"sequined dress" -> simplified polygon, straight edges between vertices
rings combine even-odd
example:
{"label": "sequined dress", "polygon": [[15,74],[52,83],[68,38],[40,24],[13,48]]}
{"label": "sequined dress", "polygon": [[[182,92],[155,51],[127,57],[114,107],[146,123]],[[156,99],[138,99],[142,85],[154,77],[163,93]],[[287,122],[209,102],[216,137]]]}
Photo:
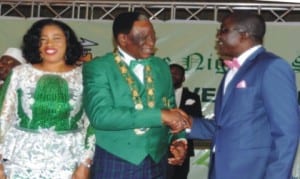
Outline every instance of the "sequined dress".
{"label": "sequined dress", "polygon": [[5,82],[6,90],[0,113],[0,151],[4,158],[8,160],[4,163],[5,171],[9,178],[32,179],[66,179],[70,178],[74,170],[79,163],[87,158],[92,158],[94,153],[95,136],[83,111],[82,100],[82,91],[83,93],[81,67],[78,67],[68,72],[58,73],[40,71],[29,64],[25,64],[14,68],[9,81]]}

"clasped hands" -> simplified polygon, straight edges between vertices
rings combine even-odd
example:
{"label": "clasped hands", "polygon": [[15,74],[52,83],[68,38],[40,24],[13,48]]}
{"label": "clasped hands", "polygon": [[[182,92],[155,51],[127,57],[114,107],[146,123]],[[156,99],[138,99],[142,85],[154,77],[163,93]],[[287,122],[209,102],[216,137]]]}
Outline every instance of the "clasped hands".
{"label": "clasped hands", "polygon": [[162,110],[162,120],[164,124],[170,127],[172,133],[177,133],[185,129],[191,128],[192,119],[183,111],[181,109],[175,108],[177,109]]}
{"label": "clasped hands", "polygon": [[[168,110],[162,110],[162,119],[164,124],[170,127],[172,133],[177,133],[185,129],[191,128],[192,120],[186,113],[179,109],[172,109]],[[182,165],[185,159],[187,151],[187,143],[186,139],[179,139],[174,141],[173,141],[171,145],[170,146],[170,151],[172,155],[172,157],[168,158],[168,163],[172,165]]]}
{"label": "clasped hands", "polygon": [[168,158],[168,163],[172,165],[182,165],[186,157],[187,153],[187,140],[185,139],[179,139],[174,141],[173,141],[171,145],[170,146],[170,151],[172,155],[172,157]]}

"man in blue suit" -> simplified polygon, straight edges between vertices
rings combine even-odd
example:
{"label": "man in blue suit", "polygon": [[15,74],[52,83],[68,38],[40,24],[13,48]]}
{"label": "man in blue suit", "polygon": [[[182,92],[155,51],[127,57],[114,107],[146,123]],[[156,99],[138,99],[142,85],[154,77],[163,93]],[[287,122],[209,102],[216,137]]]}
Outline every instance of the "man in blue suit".
{"label": "man in blue suit", "polygon": [[217,41],[216,48],[220,56],[235,59],[228,61],[224,60],[224,63],[231,67],[222,80],[216,97],[215,108],[215,120],[194,120],[189,138],[212,138],[213,140],[209,179],[289,179],[291,176],[291,172],[297,148],[300,128],[299,115],[297,100],[297,91],[294,72],[286,61],[272,53],[266,51],[262,45],[266,27],[265,22],[261,16],[247,12],[235,12],[225,17],[217,34]]}

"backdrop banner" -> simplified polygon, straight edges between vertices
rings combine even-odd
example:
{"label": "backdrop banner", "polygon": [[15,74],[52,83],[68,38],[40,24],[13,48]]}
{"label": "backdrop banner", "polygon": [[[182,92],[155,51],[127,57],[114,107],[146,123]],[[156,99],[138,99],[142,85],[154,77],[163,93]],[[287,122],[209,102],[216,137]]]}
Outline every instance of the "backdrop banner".
{"label": "backdrop banner", "polygon": [[[169,63],[177,63],[185,67],[186,73],[186,80],[184,85],[201,96],[202,108],[203,114],[207,117],[213,117],[213,113],[215,94],[221,79],[226,69],[222,66],[214,48],[216,39],[215,36],[220,23],[208,21],[197,22],[179,21],[168,21],[164,22],[153,21],[154,27],[156,31],[157,41],[157,48],[156,55],[161,57]],[[296,75],[298,90],[300,86],[300,44],[300,23],[268,23],[264,44],[267,50],[272,52],[284,58],[294,69]],[[87,59],[91,57],[100,56],[114,49],[112,37],[112,21],[94,21],[68,20],[62,19],[74,29],[84,46]],[[0,19],[1,26],[0,31],[0,53],[2,53],[9,47],[20,47],[22,37],[26,31],[36,19]],[[189,178],[206,178],[209,154],[209,150],[197,150],[197,154],[191,161],[192,164]]]}

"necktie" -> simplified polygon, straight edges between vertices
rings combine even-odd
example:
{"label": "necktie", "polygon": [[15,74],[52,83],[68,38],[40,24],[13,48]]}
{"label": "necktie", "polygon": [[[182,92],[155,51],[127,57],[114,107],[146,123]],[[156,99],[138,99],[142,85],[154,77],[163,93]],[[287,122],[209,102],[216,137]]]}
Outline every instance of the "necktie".
{"label": "necktie", "polygon": [[233,58],[232,60],[225,60],[223,61],[226,66],[231,69],[235,68],[238,69],[239,69],[240,65],[237,60],[237,58]]}
{"label": "necktie", "polygon": [[144,74],[145,66],[147,66],[149,61],[150,60],[143,59],[141,60],[131,60],[129,66],[129,67],[139,79],[143,84],[144,82]]}
{"label": "necktie", "polygon": [[139,64],[143,66],[144,66],[148,64],[148,60],[144,59],[142,60],[131,60],[129,66],[132,70],[133,69]]}

